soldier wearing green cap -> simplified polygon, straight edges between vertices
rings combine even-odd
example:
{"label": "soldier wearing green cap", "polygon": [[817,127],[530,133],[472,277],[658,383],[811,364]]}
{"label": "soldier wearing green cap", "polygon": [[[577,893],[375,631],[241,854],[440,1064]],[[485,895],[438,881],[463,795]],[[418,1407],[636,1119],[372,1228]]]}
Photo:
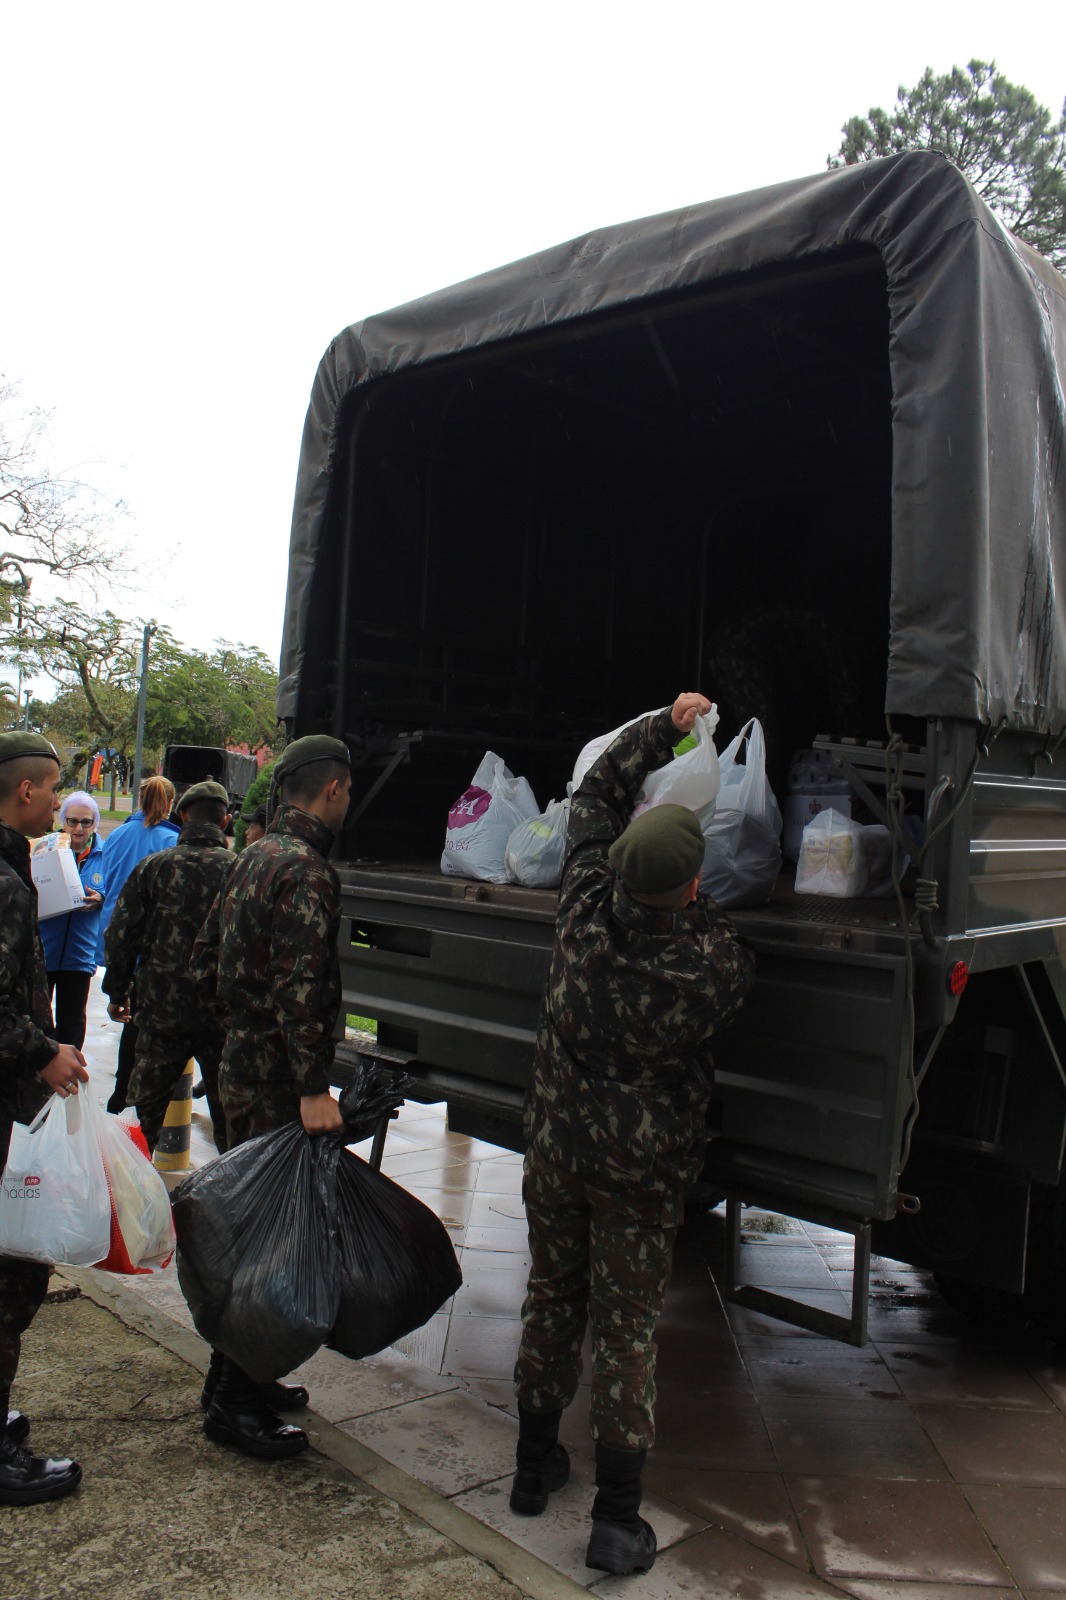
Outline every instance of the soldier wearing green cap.
{"label": "soldier wearing green cap", "polygon": [[227,789],[213,780],[188,787],[176,805],[181,828],[175,847],[150,854],[135,865],[121,890],[105,935],[106,967],[102,988],[110,998],[108,1013],[112,1020],[129,1023],[131,990],[136,971],[137,1029],[134,1063],[127,1093],[128,1102],[134,1105],[150,1150],[155,1150],[170,1101],[190,1057],[196,1058],[204,1083],[218,1151],[226,1149],[225,1119],[218,1093],[218,1065],[223,1039],[217,1020],[200,1009],[190,968],[194,940],[233,864],[224,831],[231,815]]}
{"label": "soldier wearing green cap", "polygon": [[572,799],[553,957],[541,1014],[533,1074],[525,1112],[524,1193],[532,1258],[515,1379],[520,1425],[511,1507],[520,1514],[538,1515],[569,1476],[569,1460],[558,1440],[561,1413],[577,1392],[586,1324],[592,1327],[591,1431],[596,1442],[596,1486],[587,1565],[613,1573],[649,1570],[656,1555],[655,1533],[638,1514],[644,1458],[654,1438],[654,1328],[662,1310],[685,1187],[701,1170],[711,1082],[710,1038],[730,1021],[754,982],[753,957],[712,899],[697,898],[705,845],[697,817],[680,806],[663,804],[628,822],[647,773],[670,761],[673,747],[711,705],[702,695],[687,693],[666,710],[627,727],[591,768]]}
{"label": "soldier wearing green cap", "polygon": [[[351,784],[350,757],[346,744],[326,736],[308,736],[286,746],[272,773],[268,831],[253,848],[242,851],[195,944],[194,968],[202,1005],[216,1007],[226,1030],[219,1080],[230,1143],[234,1145],[298,1119],[311,1134],[338,1131],[344,1126],[330,1087],[334,1031],[342,999],[337,945],[340,926],[340,883],[327,857],[347,813]],[[204,1391],[205,1435],[253,1456],[283,1458],[307,1448],[309,1442],[303,1430],[283,1423],[277,1413],[307,1403],[306,1389],[278,1384],[258,1385],[231,1360],[214,1351]]]}
{"label": "soldier wearing green cap", "polygon": [[[29,1123],[53,1092],[63,1097],[76,1093],[89,1076],[81,1050],[55,1041],[44,956],[37,920],[37,898],[30,871],[29,839],[50,831],[59,806],[60,760],[52,744],[38,733],[12,732],[0,735],[0,1170],[5,1164],[12,1123]],[[0,1256],[0,1504],[31,1504],[57,1498],[78,1487],[82,1469],[73,1459],[38,1457],[24,1446],[31,1427],[26,1417],[7,1408],[17,1370],[22,1337],[45,1298],[50,1270],[45,1263]]]}

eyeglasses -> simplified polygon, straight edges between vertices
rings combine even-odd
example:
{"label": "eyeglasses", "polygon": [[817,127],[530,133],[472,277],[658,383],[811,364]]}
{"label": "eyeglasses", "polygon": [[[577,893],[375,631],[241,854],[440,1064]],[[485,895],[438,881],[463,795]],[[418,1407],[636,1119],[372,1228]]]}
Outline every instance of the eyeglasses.
{"label": "eyeglasses", "polygon": [[65,821],[65,826],[72,830],[89,828],[93,828],[93,819],[75,819],[68,816]]}

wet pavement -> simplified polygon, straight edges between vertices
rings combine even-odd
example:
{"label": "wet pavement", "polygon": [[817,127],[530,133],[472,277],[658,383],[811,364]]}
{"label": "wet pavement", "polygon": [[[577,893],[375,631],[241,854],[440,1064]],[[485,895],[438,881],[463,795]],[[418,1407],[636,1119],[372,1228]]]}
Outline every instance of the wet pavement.
{"label": "wet pavement", "polygon": [[[516,1433],[510,1375],[518,1342],[527,1257],[518,1156],[447,1131],[443,1108],[408,1105],[390,1129],[383,1170],[433,1207],[448,1226],[463,1266],[464,1286],[441,1312],[394,1350],[355,1364],[325,1350],[300,1370],[318,1418],[435,1494],[594,1594],[625,1593],[641,1600],[717,1595],[806,1597],[848,1594],[859,1600],[964,1600],[1010,1594],[1066,1600],[1066,1350],[975,1324],[945,1305],[927,1274],[875,1257],[872,1271],[869,1344],[859,1350],[723,1302],[719,1287],[726,1235],[722,1210],[692,1220],[681,1235],[659,1341],[658,1439],[646,1472],[646,1514],[657,1529],[661,1554],[650,1575],[611,1580],[583,1566],[593,1475],[586,1386],[564,1420],[563,1437],[573,1455],[573,1477],[540,1519],[516,1519],[506,1506]],[[750,1210],[744,1214],[742,1268],[746,1279],[845,1314],[850,1293],[851,1239],[830,1230]],[[191,1323],[172,1269],[156,1277],[117,1280],[185,1337]],[[94,983],[86,1048],[100,1093],[109,1087],[117,1038]],[[209,1123],[196,1111],[192,1160],[211,1156]]]}

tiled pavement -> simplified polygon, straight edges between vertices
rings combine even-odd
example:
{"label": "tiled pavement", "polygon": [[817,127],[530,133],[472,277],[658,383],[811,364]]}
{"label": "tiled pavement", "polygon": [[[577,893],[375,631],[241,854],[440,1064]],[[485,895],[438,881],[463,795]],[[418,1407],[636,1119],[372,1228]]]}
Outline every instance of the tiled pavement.
{"label": "tiled pavement", "polygon": [[[692,1222],[682,1235],[659,1341],[658,1441],[649,1461],[645,1510],[658,1532],[661,1555],[650,1575],[623,1579],[598,1577],[583,1565],[592,1474],[585,1388],[565,1419],[563,1436],[573,1455],[573,1478],[540,1519],[516,1519],[506,1507],[516,1428],[509,1378],[518,1340],[526,1257],[518,1157],[447,1131],[441,1107],[409,1105],[390,1130],[383,1169],[442,1215],[461,1257],[465,1284],[447,1307],[396,1349],[357,1364],[324,1350],[301,1370],[318,1414],[593,1592],[653,1600],[718,1595],[780,1600],[847,1594],[862,1600],[991,1600],[1012,1595],[1066,1600],[1066,1351],[982,1330],[945,1306],[926,1275],[881,1259],[874,1262],[868,1346],[858,1350],[722,1303],[714,1278],[723,1258],[724,1219],[718,1211]],[[824,1229],[748,1211],[742,1267],[747,1278],[842,1312],[850,1285],[850,1240]],[[115,1043],[94,985],[87,1049],[102,1089],[113,1067]],[[159,1309],[189,1325],[173,1272],[125,1281]],[[209,1153],[207,1124],[196,1121],[193,1158]]]}

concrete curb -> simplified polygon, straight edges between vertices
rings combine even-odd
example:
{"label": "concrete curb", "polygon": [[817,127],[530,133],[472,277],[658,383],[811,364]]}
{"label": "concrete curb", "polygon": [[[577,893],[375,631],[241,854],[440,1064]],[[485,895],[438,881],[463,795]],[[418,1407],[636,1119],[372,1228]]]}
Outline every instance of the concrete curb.
{"label": "concrete curb", "polygon": [[[314,1449],[445,1536],[466,1553],[486,1563],[533,1600],[588,1600],[589,1591],[495,1531],[312,1411],[299,1424],[305,1428]],[[201,1338],[146,1302],[110,1275],[93,1268],[57,1268],[56,1277],[78,1288],[84,1296],[200,1372],[207,1371],[208,1349]]]}

